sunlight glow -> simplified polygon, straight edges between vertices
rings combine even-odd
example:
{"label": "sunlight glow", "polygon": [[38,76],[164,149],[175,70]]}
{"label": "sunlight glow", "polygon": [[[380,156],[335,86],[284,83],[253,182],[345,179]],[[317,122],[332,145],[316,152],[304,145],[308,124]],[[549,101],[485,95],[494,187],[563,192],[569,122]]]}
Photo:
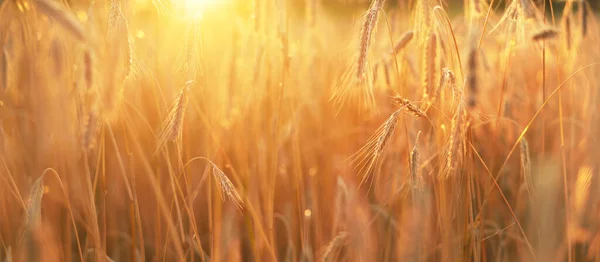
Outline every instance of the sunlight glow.
{"label": "sunlight glow", "polygon": [[185,7],[187,13],[197,15],[202,13],[206,11],[207,9],[212,8],[224,1],[222,0],[182,0],[184,3],[184,9]]}

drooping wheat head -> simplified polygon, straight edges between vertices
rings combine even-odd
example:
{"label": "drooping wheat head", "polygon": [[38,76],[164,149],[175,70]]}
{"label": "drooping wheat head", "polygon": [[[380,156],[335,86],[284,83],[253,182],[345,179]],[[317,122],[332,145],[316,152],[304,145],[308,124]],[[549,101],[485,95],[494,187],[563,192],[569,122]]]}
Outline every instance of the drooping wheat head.
{"label": "drooping wheat head", "polygon": [[[213,176],[219,187],[222,192],[222,197],[224,195],[235,204],[238,209],[242,209],[243,208],[241,204],[242,200],[234,185],[221,169],[217,168],[219,167],[211,161],[209,161],[212,167],[212,172]],[[221,200],[225,201],[225,197]]]}
{"label": "drooping wheat head", "polygon": [[157,136],[157,144],[156,148],[155,155],[170,141],[174,141],[181,137],[182,133],[183,123],[188,102],[188,93],[190,88],[196,81],[188,81],[178,94],[175,101],[172,106],[167,117],[163,123],[162,127]]}
{"label": "drooping wheat head", "polygon": [[419,117],[428,118],[425,112],[412,102],[409,100],[398,95],[397,95],[392,98],[393,103],[394,103],[402,108],[400,109],[405,109],[412,113],[414,116]]}

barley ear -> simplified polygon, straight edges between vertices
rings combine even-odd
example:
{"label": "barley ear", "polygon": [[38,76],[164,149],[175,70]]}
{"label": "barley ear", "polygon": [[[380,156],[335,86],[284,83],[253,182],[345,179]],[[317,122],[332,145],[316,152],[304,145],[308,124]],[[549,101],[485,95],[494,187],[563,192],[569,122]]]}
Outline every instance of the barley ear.
{"label": "barley ear", "polygon": [[545,29],[539,30],[539,31],[533,34],[532,39],[534,41],[548,40],[556,37],[560,33],[555,29],[551,28],[547,28]]}
{"label": "barley ear", "polygon": [[176,139],[181,137],[183,124],[185,113],[187,107],[188,99],[188,92],[190,88],[196,81],[188,81],[178,94],[174,103],[171,108],[167,117],[163,123],[161,129],[158,134],[156,150],[153,155],[157,155],[159,151],[163,149],[169,141],[175,141]]}
{"label": "barley ear", "polygon": [[21,241],[27,249],[27,257],[29,261],[36,261],[39,257],[39,248],[35,236],[36,232],[41,227],[42,217],[41,209],[43,193],[44,195],[43,175],[41,175],[33,184],[30,191],[24,222],[21,229]]}
{"label": "barley ear", "polygon": [[401,51],[406,48],[413,38],[414,36],[414,31],[408,31],[403,34],[394,46],[393,53],[393,55],[396,55]]}
{"label": "barley ear", "polygon": [[324,248],[322,252],[322,260],[320,260],[324,262],[333,261],[338,261],[339,259],[338,255],[339,255],[340,250],[346,245],[349,240],[349,236],[350,236],[348,232],[342,231],[331,240]]}
{"label": "barley ear", "polygon": [[424,60],[425,62],[423,70],[423,97],[426,101],[430,99],[430,95],[436,93],[436,86],[437,64],[437,37],[435,33],[430,33],[424,53]]}
{"label": "barley ear", "polygon": [[401,107],[401,109],[405,109],[412,113],[415,117],[419,117],[428,118],[425,112],[412,102],[398,95],[397,95],[391,99],[397,105]]}
{"label": "barley ear", "polygon": [[415,139],[415,143],[410,153],[409,160],[410,172],[411,176],[410,177],[411,185],[413,189],[420,189],[422,185],[422,178],[420,172],[420,155],[418,147],[418,142],[421,131],[419,131]]}
{"label": "barley ear", "polygon": [[50,0],[36,0],[34,1],[36,8],[50,19],[58,23],[62,27],[72,34],[76,38],[81,41],[86,41],[86,36],[84,31],[81,25],[74,15],[64,9],[61,5],[54,1]]}
{"label": "barley ear", "polygon": [[[226,176],[224,172],[220,169],[211,161],[210,162],[212,169],[212,173],[215,180],[217,182],[222,193],[224,195],[235,204],[237,208],[241,210],[242,208],[241,204],[242,200],[235,187],[228,177]],[[225,199],[223,197],[223,202]]]}

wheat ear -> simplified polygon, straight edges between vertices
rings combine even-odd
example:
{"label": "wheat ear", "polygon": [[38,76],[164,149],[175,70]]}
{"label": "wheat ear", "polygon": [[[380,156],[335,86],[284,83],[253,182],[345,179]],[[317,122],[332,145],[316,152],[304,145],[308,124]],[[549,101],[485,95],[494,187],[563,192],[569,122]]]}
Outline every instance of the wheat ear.
{"label": "wheat ear", "polygon": [[532,40],[534,41],[538,41],[551,39],[557,36],[560,33],[555,29],[551,28],[547,28],[539,31],[534,34],[533,33]]}
{"label": "wheat ear", "polygon": [[58,3],[51,0],[35,0],[34,2],[38,10],[44,14],[51,19],[55,21],[79,40],[82,41],[86,41],[85,33],[80,23],[72,14],[68,12],[62,7]]}
{"label": "wheat ear", "polygon": [[188,101],[188,93],[189,89],[196,81],[188,81],[185,85],[180,91],[173,105],[172,105],[168,115],[162,126],[161,130],[158,134],[156,152],[155,150],[155,155],[170,141],[175,141],[179,137],[181,137],[182,128],[186,109]]}

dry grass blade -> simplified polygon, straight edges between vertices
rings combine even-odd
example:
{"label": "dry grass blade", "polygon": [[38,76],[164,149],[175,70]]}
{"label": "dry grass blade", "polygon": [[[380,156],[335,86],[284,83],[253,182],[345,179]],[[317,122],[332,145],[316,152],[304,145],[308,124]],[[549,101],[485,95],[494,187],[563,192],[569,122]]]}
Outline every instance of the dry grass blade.
{"label": "dry grass blade", "polygon": [[344,231],[342,231],[329,242],[324,248],[322,254],[322,260],[323,262],[332,261],[337,261],[339,260],[338,256],[340,249],[344,246],[345,246],[349,239],[349,233]]}
{"label": "dry grass blade", "polygon": [[161,129],[158,134],[157,141],[157,145],[155,155],[170,141],[174,141],[181,136],[183,124],[184,119],[188,101],[188,94],[189,89],[196,81],[188,81],[184,87],[180,91],[176,98],[175,102],[172,106],[166,119],[163,124]]}
{"label": "dry grass blade", "polygon": [[543,29],[533,34],[532,39],[534,41],[538,41],[551,39],[557,36],[559,33],[556,29],[550,28],[546,28],[548,29]]}
{"label": "dry grass blade", "polygon": [[72,34],[76,38],[81,41],[86,41],[86,37],[85,32],[82,27],[78,20],[72,14],[67,11],[56,2],[49,0],[35,0],[34,2],[38,10],[45,14],[49,18],[55,21]]}

